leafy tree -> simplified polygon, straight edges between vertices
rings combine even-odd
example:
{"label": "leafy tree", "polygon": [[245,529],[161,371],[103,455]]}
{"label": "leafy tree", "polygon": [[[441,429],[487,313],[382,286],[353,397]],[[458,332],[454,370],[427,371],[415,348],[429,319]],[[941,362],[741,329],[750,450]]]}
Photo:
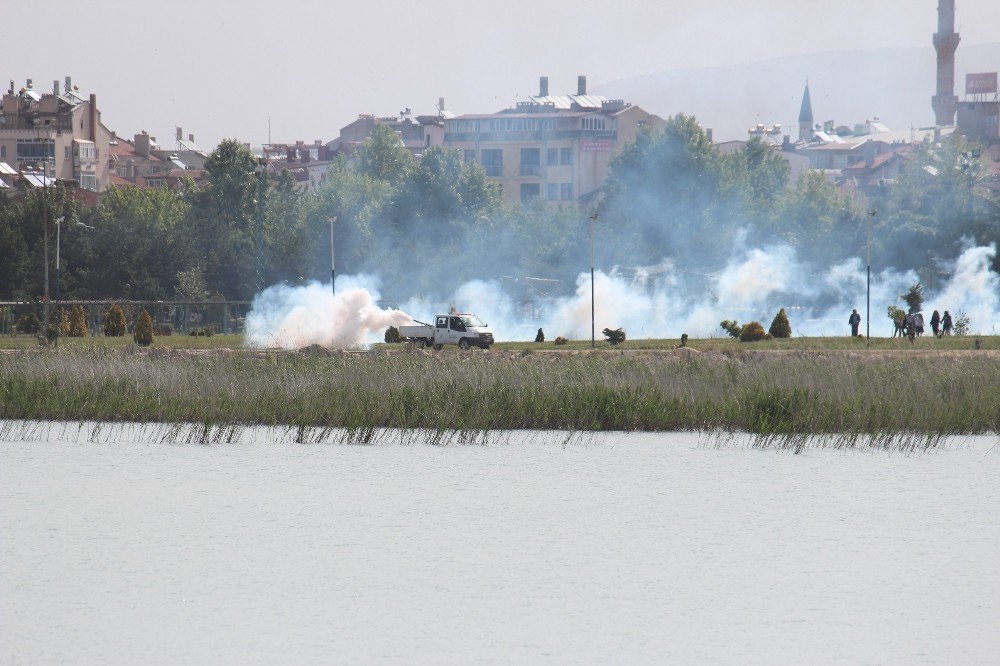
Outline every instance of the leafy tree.
{"label": "leafy tree", "polygon": [[732,338],[739,338],[743,328],[736,320],[724,320],[720,323],[720,327]]}
{"label": "leafy tree", "polygon": [[626,335],[624,329],[620,328],[617,329],[603,328],[602,333],[610,345],[615,346],[625,341]]}
{"label": "leafy tree", "polygon": [[771,339],[771,336],[765,331],[760,323],[755,321],[752,321],[743,326],[739,338],[741,342],[750,342]]}
{"label": "leafy tree", "polygon": [[791,338],[791,326],[784,308],[781,308],[774,318],[771,324],[768,333],[774,338]]}
{"label": "leafy tree", "polygon": [[386,181],[393,183],[401,183],[409,174],[413,166],[414,161],[411,153],[405,147],[402,141],[389,125],[382,124],[375,124],[371,136],[363,142],[358,152],[358,166],[361,173],[374,179]]}
{"label": "leafy tree", "polygon": [[394,326],[389,326],[386,330],[384,334],[384,341],[387,343],[399,343],[403,341],[402,337],[400,335],[398,328]]}
{"label": "leafy tree", "polygon": [[540,343],[545,341],[545,336],[542,328],[539,328],[537,331],[534,342],[535,341],[536,343]]}

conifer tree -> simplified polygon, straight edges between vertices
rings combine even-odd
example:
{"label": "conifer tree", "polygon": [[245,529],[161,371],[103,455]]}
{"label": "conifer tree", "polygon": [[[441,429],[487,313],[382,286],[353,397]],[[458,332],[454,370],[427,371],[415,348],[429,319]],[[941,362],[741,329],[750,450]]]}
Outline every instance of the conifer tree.
{"label": "conifer tree", "polygon": [[153,339],[152,320],[147,311],[143,309],[136,323],[134,331],[134,339],[137,344],[144,346],[152,345]]}
{"label": "conifer tree", "polygon": [[791,337],[791,327],[786,313],[783,307],[781,308],[771,323],[769,330],[769,334],[774,338],[787,338]]}
{"label": "conifer tree", "polygon": [[104,320],[103,325],[104,335],[111,337],[123,337],[127,331],[127,322],[122,308],[116,303],[113,303]]}
{"label": "conifer tree", "polygon": [[74,305],[70,316],[68,336],[81,338],[87,336],[88,332],[85,315],[81,305]]}

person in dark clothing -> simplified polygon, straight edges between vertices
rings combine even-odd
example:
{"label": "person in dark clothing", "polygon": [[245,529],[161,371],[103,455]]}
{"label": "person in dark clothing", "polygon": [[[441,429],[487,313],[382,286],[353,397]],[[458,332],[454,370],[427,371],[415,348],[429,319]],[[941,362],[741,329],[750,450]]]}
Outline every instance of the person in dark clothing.
{"label": "person in dark clothing", "polygon": [[932,329],[932,332],[935,337],[939,337],[939,333],[940,323],[941,319],[938,311],[934,310],[931,317],[930,321],[930,325]]}
{"label": "person in dark clothing", "polygon": [[855,308],[849,319],[849,325],[850,323],[852,334],[851,332],[852,337],[857,337],[859,333],[858,331],[861,320],[860,316]]}
{"label": "person in dark clothing", "polygon": [[952,318],[949,312],[945,311],[943,316],[941,320],[941,324],[942,328],[941,333],[942,336],[951,335],[952,325]]}

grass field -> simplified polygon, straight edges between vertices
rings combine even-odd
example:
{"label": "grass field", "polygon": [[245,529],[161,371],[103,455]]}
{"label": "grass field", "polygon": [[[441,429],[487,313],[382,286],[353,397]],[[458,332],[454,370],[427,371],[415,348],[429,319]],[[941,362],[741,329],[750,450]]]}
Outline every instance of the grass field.
{"label": "grass field", "polygon": [[[977,338],[984,350],[1000,350],[1000,336],[951,336],[943,338],[928,336],[916,338],[912,344],[908,339],[872,338],[868,346],[864,340],[840,336],[836,337],[803,337],[746,343],[727,337],[692,339],[687,343],[690,348],[702,351],[748,350],[760,349],[804,351],[849,350],[952,350],[975,349]],[[243,347],[242,335],[217,335],[209,337],[175,335],[156,337],[152,347],[174,349],[239,349]],[[60,338],[59,346],[64,349],[90,349],[123,348],[133,343],[131,336],[115,338],[99,336],[84,338]],[[571,351],[592,349],[590,340],[574,340],[565,345],[556,345],[551,341],[542,343],[528,342],[498,342],[493,350]],[[680,344],[679,339],[648,339],[628,340],[616,347],[611,347],[604,339],[598,339],[595,349],[644,350],[676,349]],[[39,349],[38,342],[34,336],[20,335],[12,337],[0,337],[0,349]],[[386,350],[403,350],[404,344],[391,345],[379,343],[372,348]]]}
{"label": "grass field", "polygon": [[632,353],[543,353],[513,350],[396,353],[201,352],[166,349],[121,350],[94,343],[38,353],[0,353],[0,419],[126,421],[202,424],[206,434],[215,426],[286,425],[298,428],[302,440],[332,437],[358,442],[372,442],[387,428],[428,431],[440,437],[474,438],[483,433],[519,429],[751,432],[764,444],[792,445],[811,435],[829,435],[838,445],[924,446],[950,435],[1000,432],[1000,356],[996,351],[844,352],[832,347],[825,350],[783,347],[787,353],[771,353],[766,343],[703,351],[638,350]]}

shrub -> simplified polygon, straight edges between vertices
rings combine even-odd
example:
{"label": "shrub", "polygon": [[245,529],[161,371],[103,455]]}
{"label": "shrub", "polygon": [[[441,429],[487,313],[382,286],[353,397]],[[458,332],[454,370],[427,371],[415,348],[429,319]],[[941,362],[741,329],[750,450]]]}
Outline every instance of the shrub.
{"label": "shrub", "polygon": [[539,328],[537,331],[534,342],[535,341],[536,343],[540,343],[545,341],[545,338],[544,333],[542,328]]}
{"label": "shrub", "polygon": [[607,341],[610,345],[615,346],[625,341],[626,335],[625,331],[621,328],[615,329],[606,328],[602,330],[602,334],[606,337]]}
{"label": "shrub", "polygon": [[557,345],[562,346],[560,345],[565,345],[568,343],[568,339],[565,337],[561,336],[557,336],[557,337],[554,342],[556,346]]}
{"label": "shrub", "polygon": [[80,338],[87,337],[88,331],[85,314],[81,305],[74,305],[72,309],[69,324],[68,336]]}
{"label": "shrub", "polygon": [[387,343],[398,343],[403,341],[400,335],[397,327],[393,326],[389,326],[384,334],[384,341]]}
{"label": "shrub", "polygon": [[147,311],[143,309],[136,323],[133,337],[136,343],[143,346],[147,346],[153,343],[153,339],[152,320]]}
{"label": "shrub", "polygon": [[735,338],[739,338],[741,334],[742,328],[736,320],[724,320],[720,323],[720,327],[732,337]]}
{"label": "shrub", "polygon": [[771,336],[765,331],[760,323],[755,321],[753,321],[744,325],[740,333],[739,339],[744,342],[748,342],[771,339]]}
{"label": "shrub", "polygon": [[126,333],[128,327],[124,312],[119,304],[113,303],[110,308],[104,319],[103,324],[104,335],[110,337],[123,337]]}
{"label": "shrub", "polygon": [[969,334],[971,327],[971,321],[967,314],[962,311],[957,311],[955,317],[953,327],[954,336],[964,336]]}
{"label": "shrub", "polygon": [[790,324],[785,311],[782,307],[773,319],[768,332],[774,338],[790,338],[792,333]]}
{"label": "shrub", "polygon": [[154,327],[154,336],[171,336],[173,331],[172,323],[167,322],[166,323],[162,323]]}
{"label": "shrub", "polygon": [[905,319],[906,313],[905,311],[898,307],[893,305],[889,305],[887,309],[887,316],[895,323],[901,323]]}
{"label": "shrub", "polygon": [[41,329],[41,322],[34,312],[32,312],[19,318],[15,326],[20,333],[27,334],[38,334]]}
{"label": "shrub", "polygon": [[681,336],[680,340],[681,344],[680,346],[682,347],[686,347],[688,340],[688,334],[684,333]]}

